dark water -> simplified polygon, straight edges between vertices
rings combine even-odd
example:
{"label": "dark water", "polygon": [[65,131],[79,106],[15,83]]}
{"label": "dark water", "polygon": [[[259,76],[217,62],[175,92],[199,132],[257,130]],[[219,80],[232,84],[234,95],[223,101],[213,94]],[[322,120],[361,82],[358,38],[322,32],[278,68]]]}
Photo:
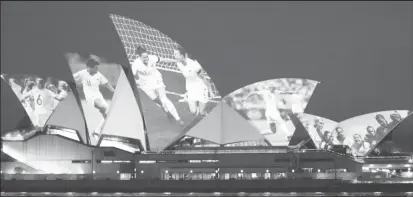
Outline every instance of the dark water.
{"label": "dark water", "polygon": [[98,192],[90,193],[62,193],[44,192],[40,193],[12,192],[2,192],[0,196],[30,196],[34,197],[41,196],[45,196],[54,197],[52,196],[61,197],[78,197],[97,196],[95,197],[104,196],[117,196],[121,197],[125,196],[134,197],[155,197],[159,196],[166,197],[170,196],[171,197],[230,197],[253,197],[251,196],[257,197],[261,196],[274,197],[312,197],[323,196],[327,197],[344,196],[404,196],[413,197],[413,190],[412,192],[396,193],[387,193],[377,192],[373,193],[369,192],[363,193],[350,193],[346,192],[336,193],[325,193],[321,192],[311,193],[293,193],[295,192],[287,193],[269,193],[271,192],[263,193],[206,193],[120,193],[96,193]]}

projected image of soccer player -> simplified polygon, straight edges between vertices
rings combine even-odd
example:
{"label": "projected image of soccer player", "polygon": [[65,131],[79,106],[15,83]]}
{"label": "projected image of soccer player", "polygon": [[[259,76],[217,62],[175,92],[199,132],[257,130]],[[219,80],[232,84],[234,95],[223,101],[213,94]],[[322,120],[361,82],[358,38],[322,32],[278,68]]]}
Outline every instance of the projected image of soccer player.
{"label": "projected image of soccer player", "polygon": [[181,47],[174,51],[174,55],[177,61],[177,65],[180,70],[185,78],[186,82],[186,94],[184,95],[188,104],[190,111],[193,115],[198,116],[196,115],[206,116],[205,107],[209,100],[209,96],[211,85],[205,78],[205,76],[201,66],[196,60],[189,58],[187,52]]}
{"label": "projected image of soccer player", "polygon": [[337,144],[342,145],[346,145],[347,141],[346,140],[346,135],[345,137],[343,128],[339,127],[336,127],[335,131],[336,135],[336,140]]}
{"label": "projected image of soccer player", "polygon": [[2,77],[3,79],[7,81],[8,81],[8,83],[12,89],[15,94],[16,92],[16,96],[20,99],[22,98],[22,90],[23,90],[22,86],[18,84],[17,80],[15,78],[11,77],[7,80],[3,75]]}
{"label": "projected image of soccer player", "polygon": [[352,148],[354,154],[359,156],[363,156],[373,149],[382,142],[384,138],[389,135],[390,132],[407,117],[407,110],[399,110],[395,111],[384,111],[365,114],[354,117],[340,122],[337,127],[335,131],[336,135],[334,145],[346,145]]}
{"label": "projected image of soccer player", "polygon": [[288,128],[286,124],[284,119],[281,116],[279,109],[282,109],[284,106],[282,102],[278,99],[276,94],[267,89],[264,89],[260,90],[254,91],[248,94],[245,98],[246,99],[250,98],[252,95],[256,95],[260,96],[265,104],[265,116],[268,124],[271,130],[274,134],[278,132],[277,131],[285,133],[287,137],[291,134],[288,133]]}
{"label": "projected image of soccer player", "polygon": [[370,147],[369,143],[365,142],[360,134],[354,134],[353,137],[354,138],[353,143],[350,147],[353,153],[353,155],[358,156],[362,156],[366,154],[370,149]]}
{"label": "projected image of soccer player", "polygon": [[31,91],[35,88],[36,85],[34,81],[30,78],[26,78],[24,81],[23,89],[21,93],[22,93],[21,101],[28,115],[32,121],[34,126],[37,124],[37,117],[34,112],[35,108],[34,98]]}
{"label": "projected image of soccer player", "polygon": [[133,61],[132,66],[132,71],[134,75],[138,78],[137,84],[139,87],[149,98],[160,106],[170,119],[174,118],[173,119],[176,123],[180,125],[184,125],[184,123],[181,119],[173,103],[169,99],[166,94],[165,85],[163,82],[162,74],[157,70],[156,64],[160,62],[176,62],[176,60],[159,57],[155,55],[150,55],[143,47],[138,47],[137,52],[139,57]]}
{"label": "projected image of soccer player", "polygon": [[327,149],[327,150],[331,149],[334,144],[334,137],[330,131],[325,131],[323,135],[323,136],[322,140],[319,146],[319,148],[323,149]]}
{"label": "projected image of soccer player", "polygon": [[376,132],[379,137],[382,138],[389,132],[388,129],[388,121],[385,119],[384,115],[381,114],[377,114],[375,118],[377,122],[378,122],[380,126],[378,128],[377,126]]}
{"label": "projected image of soccer player", "polygon": [[37,87],[34,92],[35,106],[35,111],[38,117],[39,122],[38,125],[39,127],[43,127],[54,109],[55,105],[55,102],[53,98],[54,97],[54,93],[48,89],[46,87],[46,81],[42,78],[38,78],[36,79]]}
{"label": "projected image of soccer player", "polygon": [[[324,137],[324,132],[327,131],[334,131],[338,123],[335,121],[322,117],[309,114],[305,113],[299,113],[295,116],[299,117],[303,117],[300,120],[302,124],[307,131],[317,148],[320,148],[320,144],[324,141],[327,141],[328,137]],[[307,127],[306,124],[310,124]]]}
{"label": "projected image of soccer player", "polygon": [[[263,81],[248,85],[233,92],[224,98],[226,102],[258,129],[273,146],[284,146],[288,144],[298,125],[296,124],[301,124],[298,117],[303,113],[314,90],[318,83],[317,81],[302,79],[281,78]],[[311,120],[314,118],[310,118],[307,120]]]}
{"label": "projected image of soccer player", "polygon": [[367,133],[364,138],[365,141],[371,145],[369,146],[375,146],[377,144],[378,140],[379,140],[377,135],[376,134],[376,130],[371,126],[367,126],[366,131],[367,129]]}
{"label": "projected image of soccer player", "polygon": [[57,91],[55,96],[54,98],[59,101],[62,101],[63,100],[68,96],[69,88],[68,84],[64,81],[59,81],[58,83],[58,87],[56,91]]}
{"label": "projected image of soccer player", "polygon": [[[10,86],[17,97],[21,102],[24,109],[31,120],[37,120],[36,116],[34,113],[34,106],[33,97],[28,93],[35,87],[35,83],[32,81],[27,77],[20,78],[20,79],[15,77],[3,74],[1,76],[3,80],[5,80]],[[25,98],[23,100],[23,96],[24,94]],[[34,122],[37,123],[37,121]]]}
{"label": "projected image of soccer player", "polygon": [[399,112],[395,111],[391,114],[390,113],[390,117],[391,121],[388,126],[389,128],[393,128],[399,124],[403,119]]}
{"label": "projected image of soccer player", "polygon": [[34,116],[36,117],[35,120],[32,120],[33,124],[39,129],[42,129],[46,122],[49,117],[54,109],[55,105],[53,98],[53,92],[46,88],[45,80],[42,78],[36,78],[35,84],[30,82],[27,84],[30,84],[23,95],[21,99],[22,102],[25,102],[27,100],[34,103],[33,112]]}
{"label": "projected image of soccer player", "polygon": [[314,122],[314,126],[313,126],[318,134],[320,138],[321,139],[322,139],[324,134],[323,133],[322,131],[324,127],[324,123],[323,119],[319,118],[316,118]]}
{"label": "projected image of soccer player", "polygon": [[[46,128],[46,123],[57,106],[60,101],[55,99],[58,90],[56,87],[56,80],[51,77],[43,77],[32,75],[24,75],[18,74],[12,75],[6,74],[2,74],[0,77],[8,83],[18,99],[21,101],[22,106],[26,112],[33,126],[32,130],[44,132]],[[64,100],[63,96],[60,100]]]}
{"label": "projected image of soccer player", "polygon": [[102,114],[103,118],[100,124],[93,132],[93,136],[97,139],[99,139],[104,122],[107,115],[108,109],[109,107],[100,90],[100,85],[105,87],[112,92],[114,92],[114,89],[110,83],[108,83],[108,79],[101,73],[99,72],[99,68],[100,62],[90,57],[86,62],[87,68],[77,72],[73,75],[75,82],[82,85],[85,97],[88,104],[94,107]]}

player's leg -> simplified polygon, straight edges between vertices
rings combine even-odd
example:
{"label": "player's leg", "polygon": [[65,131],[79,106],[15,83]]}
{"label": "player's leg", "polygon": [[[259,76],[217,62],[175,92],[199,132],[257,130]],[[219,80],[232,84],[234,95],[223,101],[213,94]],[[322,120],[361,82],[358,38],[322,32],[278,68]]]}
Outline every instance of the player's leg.
{"label": "player's leg", "polygon": [[36,115],[33,109],[30,105],[26,103],[25,107],[24,107],[26,112],[30,119],[33,125],[33,126],[37,127],[38,123],[38,120]]}
{"label": "player's leg", "polygon": [[105,122],[106,116],[107,118],[108,108],[109,108],[106,102],[103,97],[104,96],[96,96],[94,100],[94,104],[95,108],[99,110],[103,117],[98,125],[94,130],[93,135],[97,138],[96,141],[101,136],[102,130]]}
{"label": "player's leg", "polygon": [[168,113],[168,111],[166,107],[164,107],[159,97],[157,91],[156,93],[156,88],[153,87],[155,86],[151,86],[147,84],[143,85],[141,85],[140,88],[148,97],[160,107],[162,108],[165,113]]}
{"label": "player's leg", "polygon": [[193,114],[194,116],[198,115],[199,111],[198,110],[197,102],[196,101],[192,101],[188,100],[187,102],[189,109],[192,115]]}
{"label": "player's leg", "polygon": [[275,134],[276,134],[277,131],[277,127],[275,122],[269,122],[269,126],[272,133]]}
{"label": "player's leg", "polygon": [[97,98],[94,99],[94,104],[95,108],[99,110],[99,111],[102,115],[105,119],[106,118],[108,111],[108,106],[105,100],[102,98],[97,97]]}
{"label": "player's leg", "polygon": [[157,106],[161,108],[166,112],[164,108],[162,107],[162,103],[159,98],[160,97],[157,97],[154,99],[151,100],[156,103]]}
{"label": "player's leg", "polygon": [[206,115],[205,110],[206,104],[208,101],[208,89],[204,85],[200,85],[199,87],[195,86],[187,91],[188,93],[188,104],[192,114],[196,115],[200,115],[204,116]]}
{"label": "player's leg", "polygon": [[46,112],[43,111],[39,113],[38,116],[38,125],[39,129],[44,127],[45,125],[49,114]]}
{"label": "player's leg", "polygon": [[190,112],[195,116],[199,114],[198,108],[196,96],[196,89],[192,89],[194,88],[190,89],[187,89],[186,96],[187,96],[186,101],[188,105]]}
{"label": "player's leg", "polygon": [[272,133],[275,134],[277,133],[277,121],[271,113],[271,109],[265,109],[265,116],[267,120],[267,122],[269,126]]}
{"label": "player's leg", "polygon": [[274,134],[275,133],[278,131],[284,132],[286,135],[287,137],[288,135],[288,129],[287,125],[279,113],[278,110],[274,109],[268,110],[267,108],[266,113],[266,115],[267,119],[270,124],[270,127]]}
{"label": "player's leg", "polygon": [[98,140],[102,133],[103,127],[105,123],[105,119],[101,119],[101,120],[98,125],[94,130],[93,134],[96,139],[97,140]]}
{"label": "player's leg", "polygon": [[167,110],[167,111],[171,113],[171,114],[179,124],[183,124],[177,111],[174,105],[169,99],[166,95],[165,87],[163,86],[161,86],[157,88],[156,91],[161,102],[162,102],[162,106],[164,106]]}
{"label": "player's leg", "polygon": [[152,101],[156,103],[156,105],[162,109],[165,113],[170,121],[175,121],[175,119],[171,113],[168,110],[162,103],[155,88],[151,88],[155,86],[144,85],[143,86],[139,86],[139,87]]}
{"label": "player's leg", "polygon": [[206,116],[207,114],[205,110],[207,104],[209,100],[209,92],[208,88],[204,88],[200,96],[202,97],[198,100],[198,106],[199,114],[202,116]]}
{"label": "player's leg", "polygon": [[37,131],[40,127],[40,118],[39,114],[40,115],[38,110],[34,109],[31,114],[31,116],[32,122],[34,127],[35,125],[35,127]]}

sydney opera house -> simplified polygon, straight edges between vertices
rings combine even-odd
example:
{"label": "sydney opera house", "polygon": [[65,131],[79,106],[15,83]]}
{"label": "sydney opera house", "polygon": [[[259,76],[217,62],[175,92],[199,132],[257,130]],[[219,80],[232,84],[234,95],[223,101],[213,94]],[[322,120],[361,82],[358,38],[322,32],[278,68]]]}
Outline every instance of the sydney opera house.
{"label": "sydney opera house", "polygon": [[[165,30],[155,21],[156,28],[127,12],[119,12],[115,14],[108,13],[105,18],[91,16],[88,26],[89,38],[93,35],[104,44],[87,44],[81,35],[83,30],[72,24],[60,24],[56,29],[65,27],[66,35],[55,35],[63,47],[47,51],[47,55],[41,55],[42,47],[32,51],[35,63],[17,58],[14,65],[6,65],[2,60],[1,98],[1,180],[247,180],[314,179],[353,181],[413,181],[412,108],[395,98],[392,104],[379,104],[384,100],[365,101],[369,107],[351,110],[360,106],[350,102],[334,101],[337,92],[330,92],[344,87],[330,78],[296,72],[296,76],[290,73],[284,76],[270,75],[242,84],[228,82],[230,87],[222,89],[228,79],[215,79],[216,71],[210,75],[206,72],[220,62],[203,62],[202,54],[193,52],[178,40],[185,42],[183,36],[176,40],[174,36],[179,30]],[[345,91],[349,100],[354,99],[351,95],[361,87],[350,87]],[[2,56],[11,56],[15,49],[3,53],[2,45]],[[367,85],[352,83],[350,78],[346,84],[366,87]],[[25,44],[32,45],[30,39],[22,36]],[[23,28],[8,22],[5,27]],[[105,27],[107,32],[100,34],[99,25]],[[70,36],[78,36],[79,40],[68,41]],[[337,109],[350,111],[342,116]],[[4,41],[12,45],[14,37]],[[57,30],[46,30],[48,36]],[[329,112],[328,105],[337,107]],[[73,21],[84,16],[73,16]],[[370,89],[372,94],[379,89]],[[383,76],[382,80],[393,80]]]}

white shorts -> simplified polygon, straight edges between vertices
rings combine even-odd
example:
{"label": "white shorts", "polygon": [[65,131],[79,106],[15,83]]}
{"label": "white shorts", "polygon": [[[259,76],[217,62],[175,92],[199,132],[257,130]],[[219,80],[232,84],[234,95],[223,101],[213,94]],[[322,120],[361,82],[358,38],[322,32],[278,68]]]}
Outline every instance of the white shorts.
{"label": "white shorts", "polygon": [[33,125],[33,126],[37,126],[39,121],[38,118],[37,114],[35,112],[32,107],[28,106],[24,106],[25,109],[27,114],[29,117]]}
{"label": "white shorts", "polygon": [[43,112],[38,112],[37,115],[38,123],[37,121],[37,126],[42,127],[44,127],[47,121],[51,114],[52,113],[45,111],[41,111]]}
{"label": "white shorts", "polygon": [[187,90],[187,100],[190,102],[194,102],[207,103],[209,99],[208,96],[208,88],[206,87],[202,87],[203,86],[199,87],[194,87]]}
{"label": "white shorts", "polygon": [[93,94],[85,94],[85,98],[88,103],[93,106],[95,106],[95,100],[100,99],[102,101],[105,106],[107,106],[107,105],[106,101],[101,93],[97,93]]}
{"label": "white shorts", "polygon": [[151,100],[155,100],[158,96],[158,94],[156,90],[160,88],[164,88],[166,87],[163,82],[163,79],[161,78],[157,78],[150,81],[141,82],[139,81],[136,82],[140,87]]}

